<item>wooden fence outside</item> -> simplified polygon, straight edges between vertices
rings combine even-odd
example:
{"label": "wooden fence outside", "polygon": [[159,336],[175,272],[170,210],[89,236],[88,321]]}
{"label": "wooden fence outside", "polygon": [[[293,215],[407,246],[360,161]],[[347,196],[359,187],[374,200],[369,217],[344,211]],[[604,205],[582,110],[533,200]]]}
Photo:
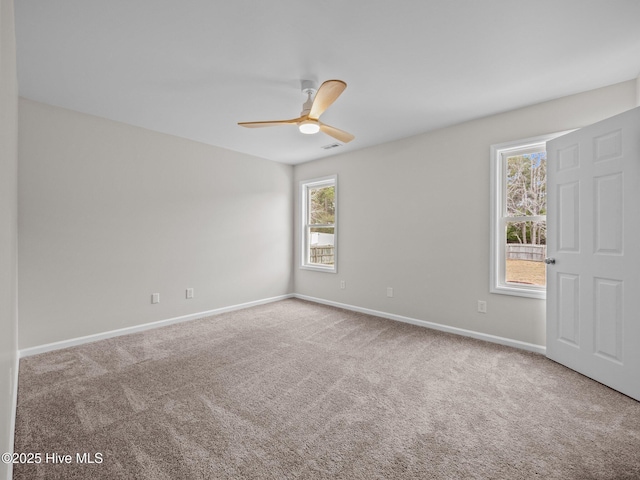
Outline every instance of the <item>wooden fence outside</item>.
{"label": "wooden fence outside", "polygon": [[525,260],[543,262],[546,256],[546,245],[519,244],[515,243],[511,243],[506,245],[506,256],[507,260]]}
{"label": "wooden fence outside", "polygon": [[335,260],[334,259],[334,245],[312,245],[310,248],[310,263],[314,264],[333,265]]}

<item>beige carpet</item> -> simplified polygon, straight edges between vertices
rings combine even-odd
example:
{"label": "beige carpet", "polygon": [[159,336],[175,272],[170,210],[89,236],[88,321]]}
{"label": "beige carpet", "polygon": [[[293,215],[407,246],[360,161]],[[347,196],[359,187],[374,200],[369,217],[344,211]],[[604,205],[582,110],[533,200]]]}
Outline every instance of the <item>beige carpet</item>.
{"label": "beige carpet", "polygon": [[[14,479],[395,479],[640,479],[640,404],[539,355],[369,316],[297,300],[284,301],[32,357],[21,359],[15,451],[42,453],[41,465],[15,465]],[[72,464],[45,463],[46,454],[72,455]],[[102,463],[79,464],[75,453],[88,453],[84,460],[104,458]]]}

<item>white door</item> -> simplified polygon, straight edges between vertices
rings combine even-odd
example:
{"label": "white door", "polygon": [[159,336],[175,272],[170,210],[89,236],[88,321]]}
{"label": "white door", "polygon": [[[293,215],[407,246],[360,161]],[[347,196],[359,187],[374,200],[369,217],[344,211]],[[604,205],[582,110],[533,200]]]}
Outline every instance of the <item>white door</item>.
{"label": "white door", "polygon": [[547,276],[547,357],[640,401],[640,107],[547,142],[548,263]]}

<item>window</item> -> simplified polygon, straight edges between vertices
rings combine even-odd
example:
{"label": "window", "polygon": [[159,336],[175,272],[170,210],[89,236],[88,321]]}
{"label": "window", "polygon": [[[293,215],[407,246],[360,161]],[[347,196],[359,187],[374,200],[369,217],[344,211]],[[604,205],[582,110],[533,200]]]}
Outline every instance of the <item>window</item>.
{"label": "window", "polygon": [[557,134],[491,146],[491,292],[538,298],[546,298],[546,265],[544,261],[546,254],[546,142],[561,134]]}
{"label": "window", "polygon": [[322,178],[301,182],[302,228],[301,236],[302,242],[302,250],[301,268],[330,272],[336,272],[337,234],[336,228],[337,222],[337,176],[331,176]]}

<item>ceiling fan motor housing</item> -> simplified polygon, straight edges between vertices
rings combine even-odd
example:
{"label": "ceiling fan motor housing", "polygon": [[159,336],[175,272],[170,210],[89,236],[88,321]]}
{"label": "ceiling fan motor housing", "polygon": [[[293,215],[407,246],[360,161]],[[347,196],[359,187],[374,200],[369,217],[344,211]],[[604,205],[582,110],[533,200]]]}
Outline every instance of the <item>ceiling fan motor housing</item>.
{"label": "ceiling fan motor housing", "polygon": [[301,80],[302,93],[307,95],[307,100],[304,102],[302,111],[300,116],[305,116],[309,114],[310,111],[313,104],[313,99],[317,91],[314,87],[314,82],[311,80]]}
{"label": "ceiling fan motor housing", "polygon": [[301,80],[301,87],[302,93],[309,96],[309,95],[313,95],[317,92],[317,88],[315,86],[315,82],[312,80]]}

